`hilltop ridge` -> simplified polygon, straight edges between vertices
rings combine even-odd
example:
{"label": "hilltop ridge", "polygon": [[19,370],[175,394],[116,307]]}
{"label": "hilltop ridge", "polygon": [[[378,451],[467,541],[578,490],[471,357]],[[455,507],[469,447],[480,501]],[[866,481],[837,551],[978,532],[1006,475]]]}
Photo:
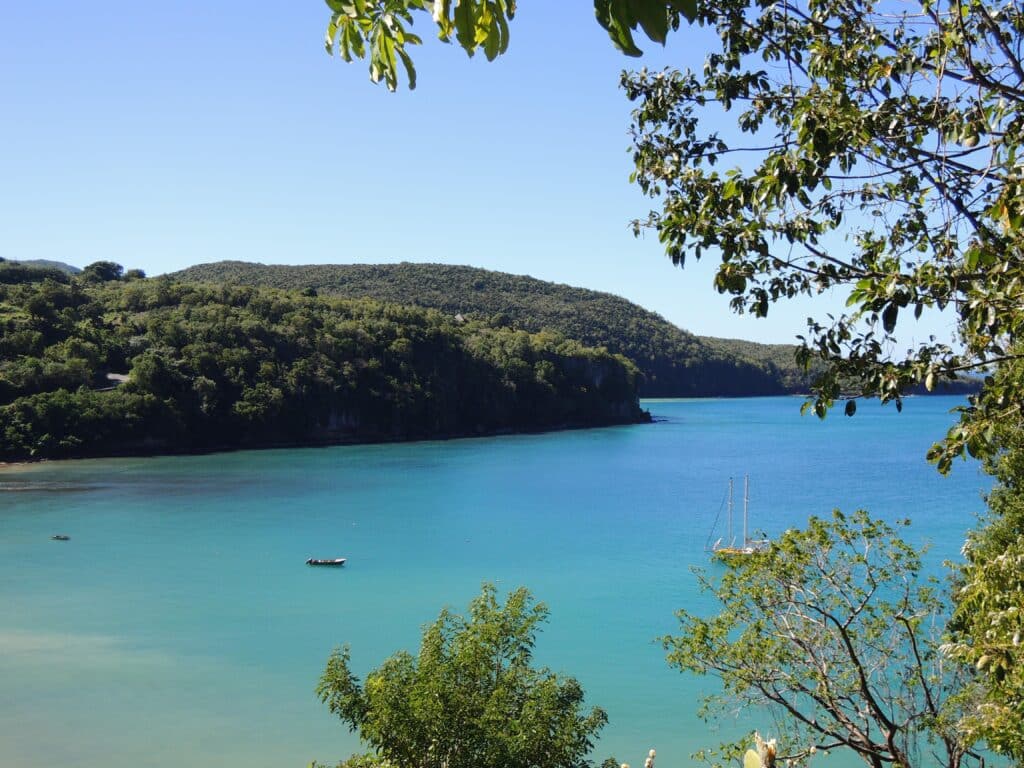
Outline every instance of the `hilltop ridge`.
{"label": "hilltop ridge", "polygon": [[236,261],[223,261],[193,266],[169,276],[185,282],[224,282],[310,291],[345,298],[370,298],[380,301],[436,309],[448,315],[460,314],[532,332],[551,329],[589,346],[598,346],[631,359],[644,375],[639,394],[646,397],[749,396],[807,392],[808,378],[792,359],[795,347],[697,336],[679,328],[657,314],[612,294],[467,266],[422,263],[318,265],[267,265]]}

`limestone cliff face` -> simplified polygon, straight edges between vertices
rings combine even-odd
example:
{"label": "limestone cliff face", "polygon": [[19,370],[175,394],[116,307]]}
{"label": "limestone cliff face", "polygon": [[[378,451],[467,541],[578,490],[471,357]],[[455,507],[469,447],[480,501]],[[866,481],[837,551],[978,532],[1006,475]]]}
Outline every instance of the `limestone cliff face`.
{"label": "limestone cliff face", "polygon": [[478,380],[454,377],[439,384],[442,393],[424,408],[409,409],[399,402],[376,403],[364,410],[347,406],[332,406],[323,419],[310,430],[309,439],[322,442],[426,439],[503,434],[507,433],[650,422],[650,415],[640,407],[636,390],[637,378],[631,370],[615,361],[597,360],[581,356],[563,359],[558,370],[539,366],[541,373],[528,380],[506,381],[486,392],[481,392]]}
{"label": "limestone cliff face", "polygon": [[606,358],[597,359],[583,356],[576,356],[565,359],[563,366],[570,375],[577,377],[585,389],[607,404],[612,419],[621,423],[632,423],[649,420],[649,415],[640,408],[637,393],[641,378],[632,366],[617,364],[624,361]]}

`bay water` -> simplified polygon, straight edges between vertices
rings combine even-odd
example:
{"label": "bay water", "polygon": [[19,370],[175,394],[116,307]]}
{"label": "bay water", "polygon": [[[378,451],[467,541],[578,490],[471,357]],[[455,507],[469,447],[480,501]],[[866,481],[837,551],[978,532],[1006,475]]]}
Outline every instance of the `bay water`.
{"label": "bay water", "polygon": [[[944,559],[955,559],[991,481],[972,463],[958,463],[946,479],[923,460],[926,450],[948,427],[959,398],[908,398],[902,411],[865,403],[853,419],[836,412],[823,421],[799,415],[800,399],[648,401],[655,424],[455,441],[229,453],[202,456],[53,462],[0,469],[0,765],[124,768],[304,766],[314,759],[333,762],[361,749],[358,740],[317,701],[313,691],[330,649],[346,643],[361,676],[399,648],[416,652],[421,628],[446,605],[461,611],[487,580],[504,590],[525,584],[552,612],[537,642],[536,661],[580,679],[590,703],[604,707],[610,720],[592,756],[639,764],[653,745],[661,767],[692,765],[689,754],[747,729],[770,727],[748,712],[729,722],[702,723],[695,715],[703,683],[667,667],[658,638],[676,629],[675,609],[709,610],[709,600],[697,592],[692,566],[715,568],[705,551],[730,478],[750,474],[750,527],[773,536],[834,509],[866,508],[884,520],[911,518],[910,540],[931,545],[926,561],[937,574]],[[308,568],[306,557],[348,557],[343,569]]]}

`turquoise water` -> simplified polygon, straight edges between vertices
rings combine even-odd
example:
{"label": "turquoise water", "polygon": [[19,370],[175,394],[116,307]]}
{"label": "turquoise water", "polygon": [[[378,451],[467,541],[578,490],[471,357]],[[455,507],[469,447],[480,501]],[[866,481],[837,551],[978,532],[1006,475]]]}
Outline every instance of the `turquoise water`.
{"label": "turquoise water", "polygon": [[[0,766],[50,765],[97,767],[292,766],[343,758],[359,748],[357,740],[319,704],[312,691],[330,649],[347,642],[362,674],[401,647],[415,651],[421,627],[446,604],[461,609],[487,579],[505,587],[528,585],[552,610],[537,647],[538,661],[581,679],[590,702],[603,706],[611,717],[594,757],[613,755],[637,765],[654,745],[662,766],[688,766],[690,753],[730,735],[695,719],[697,684],[666,666],[656,637],[674,630],[674,609],[702,607],[689,567],[706,563],[705,545],[730,475],[751,477],[751,523],[771,535],[833,508],[867,507],[883,518],[913,518],[912,539],[931,542],[930,563],[956,557],[989,481],[971,464],[958,464],[950,478],[942,478],[923,460],[924,452],[952,420],[953,397],[908,399],[903,412],[863,404],[856,417],[800,418],[798,399],[650,401],[656,424],[490,439],[127,460],[93,460],[8,468],[0,475]],[[308,568],[308,556],[350,558],[343,570]],[[57,532],[71,535],[69,543],[49,540]],[[766,726],[740,718],[742,729]]]}

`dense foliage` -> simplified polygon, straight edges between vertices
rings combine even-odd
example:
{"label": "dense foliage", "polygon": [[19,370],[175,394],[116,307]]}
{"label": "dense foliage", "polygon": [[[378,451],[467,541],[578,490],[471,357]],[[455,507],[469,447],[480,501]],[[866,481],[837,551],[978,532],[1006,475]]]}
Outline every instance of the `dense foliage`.
{"label": "dense foliage", "polygon": [[352,759],[347,765],[372,766],[383,763],[398,768],[583,768],[594,737],[608,720],[602,709],[584,709],[584,692],[577,681],[531,665],[538,626],[547,619],[547,609],[522,588],[512,591],[502,606],[492,585],[485,585],[480,595],[471,602],[466,617],[443,610],[436,621],[425,627],[418,656],[405,652],[396,653],[368,675],[363,686],[351,671],[348,648],[331,655],[318,687],[320,697],[375,753],[374,757]]}
{"label": "dense foliage", "polygon": [[66,283],[70,281],[69,273],[59,267],[38,263],[0,260],[0,284],[11,284],[39,282],[45,279],[60,283]]}
{"label": "dense foliage", "polygon": [[80,273],[81,269],[59,261],[43,259],[10,260],[0,257],[0,270],[8,268],[21,268],[26,267],[40,269],[53,269],[70,276]]}
{"label": "dense foliage", "polygon": [[16,281],[0,283],[0,459],[17,459],[140,452],[176,452],[240,446],[452,436],[629,422],[644,418],[636,399],[635,369],[627,361],[549,333],[533,334],[476,323],[459,323],[436,312],[369,301],[328,300],[270,289],[178,284],[166,279],[125,281],[101,262],[78,278],[56,281],[46,269],[40,282],[26,281],[21,267]]}
{"label": "dense foliage", "polygon": [[[515,15],[516,0],[324,0],[332,12],[326,33],[325,45],[329,53],[337,52],[344,61],[369,58],[370,79],[374,82],[384,81],[389,90],[397,89],[399,60],[404,68],[410,90],[416,86],[416,70],[406,46],[420,45],[423,40],[410,29],[417,17],[435,25],[439,39],[447,43],[453,40],[470,56],[480,49],[490,61],[505,52],[509,43],[509,23]],[[678,28],[682,16],[692,20],[697,0],[594,0],[595,19],[608,33],[615,46],[628,55],[636,56],[642,53],[635,43],[633,32],[638,31],[653,41],[664,43],[670,28]]]}
{"label": "dense foliage", "polygon": [[[1020,160],[1024,133],[1024,11],[1019,4],[986,0],[923,1],[900,5],[863,0],[700,1],[696,21],[716,31],[719,41],[701,72],[643,72],[623,78],[628,95],[638,103],[633,123],[637,183],[660,204],[647,220],[676,263],[711,252],[720,261],[715,284],[737,310],[765,316],[773,302],[799,295],[839,294],[847,299],[848,315],[811,319],[801,357],[823,365],[812,406],[820,416],[846,393],[896,402],[914,385],[930,388],[968,372],[978,373],[982,387],[960,411],[960,419],[928,454],[944,473],[958,456],[986,457],[1000,484],[990,499],[990,517],[967,545],[948,651],[973,666],[984,689],[962,691],[967,706],[961,726],[966,734],[983,737],[995,748],[1021,759],[1024,724],[1019,653],[1023,553],[1018,544],[1024,531],[1019,498],[1024,472],[1019,453],[1024,387],[1024,182]],[[909,350],[897,341],[922,313],[946,310],[956,339],[925,339]],[[734,115],[734,129],[723,129],[722,115]]]}
{"label": "dense foliage", "polygon": [[459,313],[534,332],[549,329],[592,346],[601,346],[631,359],[645,376],[640,385],[641,397],[773,395],[806,390],[806,376],[795,366],[793,345],[769,345],[697,337],[677,328],[655,314],[614,295],[542,281],[532,278],[462,266],[429,264],[271,266],[238,262],[220,262],[192,267],[174,275],[177,280],[218,281],[296,289],[312,289],[327,294],[352,298],[361,297],[433,308],[449,314]]}
{"label": "dense foliage", "polygon": [[[967,689],[961,670],[950,670],[939,647],[946,604],[933,583],[921,577],[920,556],[890,527],[858,512],[847,518],[837,511],[831,520],[811,519],[805,530],[790,530],[766,552],[750,556],[717,578],[703,577],[702,582],[721,610],[709,619],[679,610],[681,634],[665,639],[670,663],[684,670],[719,676],[724,689],[707,700],[705,714],[751,706],[772,717],[772,733],[779,734],[785,764],[805,764],[816,752],[840,749],[851,752],[869,766],[939,766],[984,765],[983,759],[971,749],[974,739],[959,728],[960,707]],[[723,750],[725,760],[743,751],[743,741]]]}
{"label": "dense foliage", "polygon": [[[644,224],[654,228],[675,263],[710,252],[720,261],[715,283],[737,310],[765,316],[773,302],[794,296],[836,293],[847,299],[848,315],[810,320],[803,356],[823,362],[814,408],[820,415],[853,384],[857,395],[897,401],[913,385],[933,386],[967,371],[987,372],[1018,357],[1009,347],[1024,329],[1024,183],[1021,178],[1020,145],[1024,132],[1024,13],[1018,4],[976,0],[935,3],[929,0],[893,8],[873,0],[792,2],[698,2],[697,22],[715,30],[720,41],[701,72],[642,72],[623,79],[629,97],[638,103],[633,122],[637,183],[661,205]],[[944,472],[959,454],[983,455],[992,448],[993,424],[1018,413],[1024,396],[1024,379],[990,379],[931,457]],[[931,338],[908,350],[897,339],[922,312],[950,308],[960,343]],[[734,116],[735,129],[722,130],[722,120],[705,120],[711,113]]]}
{"label": "dense foliage", "polygon": [[989,745],[1019,761],[1024,761],[1024,632],[1024,430],[1019,419],[1000,427],[1001,453],[989,461],[989,469],[998,482],[988,498],[989,510],[983,525],[970,536],[964,548],[965,561],[958,569],[956,607],[950,626],[951,636],[947,651],[955,658],[973,667],[983,686],[965,696],[967,707],[960,727],[972,737],[984,739]]}

